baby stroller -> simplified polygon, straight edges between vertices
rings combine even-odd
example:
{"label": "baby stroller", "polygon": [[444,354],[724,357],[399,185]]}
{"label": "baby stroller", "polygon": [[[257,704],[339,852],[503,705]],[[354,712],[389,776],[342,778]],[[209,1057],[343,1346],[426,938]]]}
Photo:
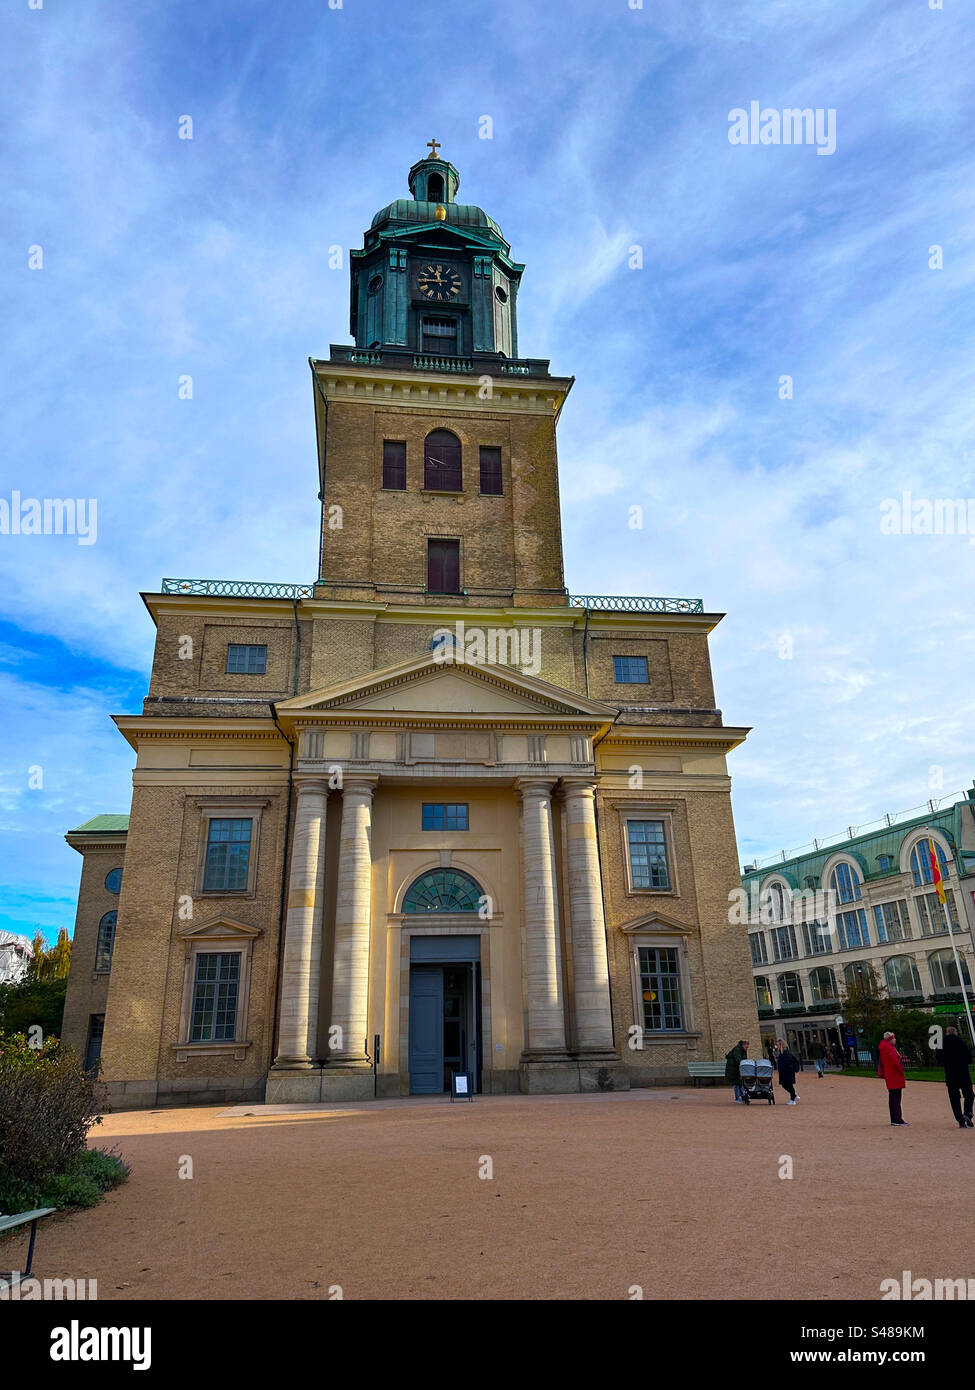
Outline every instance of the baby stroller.
{"label": "baby stroller", "polygon": [[744,1092],[744,1100],[747,1105],[752,1100],[766,1100],[769,1105],[776,1104],[773,1089],[773,1064],[767,1060],[743,1059],[740,1063],[740,1083]]}

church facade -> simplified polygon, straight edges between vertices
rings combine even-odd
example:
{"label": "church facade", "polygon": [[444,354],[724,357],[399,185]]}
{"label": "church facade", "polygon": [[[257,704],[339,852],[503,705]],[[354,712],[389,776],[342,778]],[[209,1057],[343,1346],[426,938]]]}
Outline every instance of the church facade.
{"label": "church facade", "polygon": [[[141,713],[115,719],[136,754],[130,818],[88,822],[68,837],[85,861],[64,1034],[80,1053],[99,1060],[109,1103],[115,1107],[232,1100],[310,1101],[444,1093],[456,1073],[483,1093],[581,1091],[686,1080],[688,1061],[720,1059],[739,1037],[758,1038],[750,958],[728,902],[740,884],[726,759],[748,730],[725,726],[714,700],[707,639],[721,616],[688,599],[569,596],[563,575],[555,428],[573,380],[550,374],[548,361],[518,356],[517,307],[522,271],[496,223],[479,208],[456,202],[460,174],[435,148],[409,171],[410,195],[380,210],[351,259],[350,345],[311,362],[322,516],[318,581],[307,584],[168,580],[143,598],[158,630],[149,691]],[[110,903],[101,879],[110,858],[114,884]]]}

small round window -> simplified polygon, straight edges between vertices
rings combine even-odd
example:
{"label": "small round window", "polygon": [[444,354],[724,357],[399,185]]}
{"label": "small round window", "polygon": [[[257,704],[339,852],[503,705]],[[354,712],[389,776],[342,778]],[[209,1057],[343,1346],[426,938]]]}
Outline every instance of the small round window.
{"label": "small round window", "polygon": [[107,875],[105,881],[105,886],[110,893],[117,894],[120,892],[122,881],[123,871],[121,867],[111,869]]}
{"label": "small round window", "polygon": [[373,294],[377,293],[383,283],[383,276],[377,274],[371,278],[368,284],[368,291]]}
{"label": "small round window", "polygon": [[498,301],[503,304],[507,302],[508,298],[508,294],[504,288],[498,285],[495,289],[495,294]]}

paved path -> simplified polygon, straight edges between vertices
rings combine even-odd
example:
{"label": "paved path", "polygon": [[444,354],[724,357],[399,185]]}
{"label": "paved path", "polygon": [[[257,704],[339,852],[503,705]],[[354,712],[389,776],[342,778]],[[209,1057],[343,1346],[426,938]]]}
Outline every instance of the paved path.
{"label": "paved path", "polygon": [[[626,1299],[635,1284],[650,1298],[878,1298],[880,1281],[910,1268],[916,1277],[975,1277],[968,1213],[975,1160],[975,1132],[955,1128],[942,1085],[915,1083],[906,1090],[907,1130],[891,1129],[881,1082],[807,1073],[801,1075],[799,1106],[735,1106],[724,1088],[560,1097],[489,1097],[470,1104],[423,1098],[329,1107],[244,1106],[111,1114],[91,1137],[101,1148],[117,1144],[133,1167],[132,1179],[95,1209],[50,1219],[38,1235],[38,1275],[97,1278],[100,1298],[325,1298],[336,1284],[348,1299]],[[178,1177],[184,1159],[192,1159],[193,1178]],[[792,1158],[793,1179],[778,1177],[786,1158]],[[493,1177],[480,1178],[487,1157],[493,1162]]]}

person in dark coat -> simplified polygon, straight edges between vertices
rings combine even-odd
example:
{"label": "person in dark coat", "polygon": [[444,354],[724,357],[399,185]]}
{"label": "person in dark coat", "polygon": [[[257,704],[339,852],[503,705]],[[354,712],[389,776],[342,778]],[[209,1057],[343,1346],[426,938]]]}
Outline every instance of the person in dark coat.
{"label": "person in dark coat", "polygon": [[815,1064],[818,1077],[822,1079],[824,1072],[826,1061],[826,1050],[822,1043],[818,1041],[814,1041],[811,1046],[810,1050],[810,1054]]}
{"label": "person in dark coat", "polygon": [[740,1040],[726,1055],[725,1080],[733,1082],[735,1103],[744,1103],[744,1090],[740,1083],[740,1074],[739,1070],[740,1062],[747,1056],[748,1042],[744,1040]]}
{"label": "person in dark coat", "polygon": [[907,1127],[907,1122],[902,1119],[902,1096],[906,1083],[903,1065],[896,1047],[896,1039],[893,1032],[887,1031],[878,1046],[878,1066],[877,1075],[885,1080],[888,1094],[890,1121],[894,1127]]}
{"label": "person in dark coat", "polygon": [[[942,1051],[942,1060],[947,1090],[952,1111],[960,1128],[975,1128],[973,1121],[973,1103],[975,1099],[969,1067],[971,1059],[970,1049],[954,1027],[948,1026],[945,1030],[944,1045]],[[964,1095],[964,1113],[960,1102]]]}
{"label": "person in dark coat", "polygon": [[777,1044],[777,1058],[776,1063],[780,1085],[790,1096],[788,1105],[794,1105],[798,1102],[799,1097],[795,1090],[795,1080],[798,1064],[796,1057],[791,1052],[786,1043],[780,1040]]}

